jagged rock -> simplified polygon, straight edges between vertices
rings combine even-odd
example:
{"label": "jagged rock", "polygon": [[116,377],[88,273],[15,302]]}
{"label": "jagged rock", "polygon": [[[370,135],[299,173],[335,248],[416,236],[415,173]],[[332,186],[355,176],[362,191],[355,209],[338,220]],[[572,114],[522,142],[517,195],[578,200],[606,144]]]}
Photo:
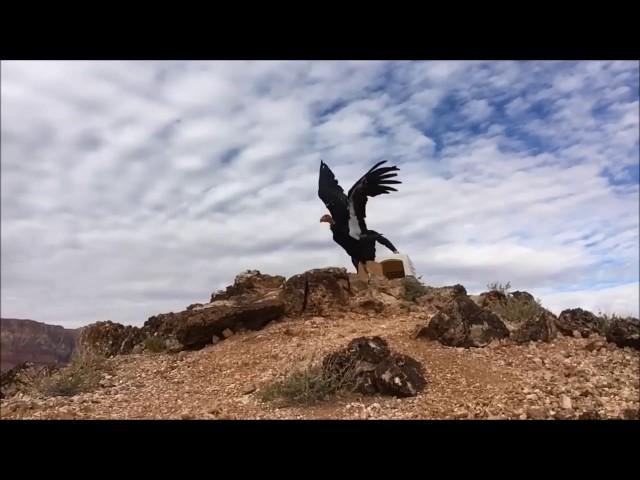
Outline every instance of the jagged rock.
{"label": "jagged rock", "polygon": [[228,328],[222,331],[222,336],[226,339],[227,339],[234,335],[234,331]]}
{"label": "jagged rock", "polygon": [[228,329],[235,330],[242,328],[257,330],[269,322],[280,318],[284,312],[284,302],[278,298],[271,298],[267,295],[263,298],[253,300],[247,304],[229,305],[218,305],[214,304],[205,309],[181,312],[177,321],[174,334],[178,341],[187,348],[192,349],[201,348],[212,342],[213,335],[222,336],[224,331]]}
{"label": "jagged rock", "polygon": [[533,303],[534,301],[535,303],[535,298],[529,293],[525,291],[515,291],[510,293],[511,294],[509,295],[518,300],[521,300]]}
{"label": "jagged rock", "polygon": [[109,321],[104,321],[95,323],[83,328],[78,339],[78,352],[82,354],[92,354],[103,355],[109,357],[121,354],[126,354],[131,353],[135,345],[142,342],[145,338],[145,334],[142,329],[134,326],[127,326]]}
{"label": "jagged rock", "polygon": [[584,339],[595,333],[604,335],[604,320],[591,312],[578,308],[573,309],[567,309],[561,312],[560,316],[556,319],[556,325],[561,334],[568,336],[572,336],[576,330]]}
{"label": "jagged rock", "polygon": [[[493,297],[488,297],[484,297],[484,307],[497,315],[505,324],[510,332],[510,340],[519,344],[534,341],[549,342],[557,337],[556,316],[539,305],[530,293],[522,291],[517,291],[507,295],[500,292],[492,291]],[[493,300],[486,301],[489,298],[493,298]]]}
{"label": "jagged rock", "polygon": [[295,316],[305,314],[320,316],[333,310],[344,309],[349,303],[349,278],[345,268],[332,268],[315,269],[291,277],[284,283],[283,297],[285,304],[285,313],[289,316]]}
{"label": "jagged rock", "polygon": [[495,304],[506,304],[507,300],[506,294],[500,291],[496,290],[491,290],[491,291],[480,293],[480,307],[488,307]]}
{"label": "jagged rock", "polygon": [[181,351],[183,347],[183,346],[177,339],[174,335],[172,335],[167,338],[165,338],[165,345],[168,353],[176,353]]}
{"label": "jagged rock", "polygon": [[375,364],[379,363],[390,355],[391,351],[386,341],[379,337],[360,337],[351,341],[342,353],[347,355],[350,358],[354,358],[359,361],[363,361]]}
{"label": "jagged rock", "polygon": [[605,334],[607,341],[614,343],[620,347],[630,347],[640,351],[640,321],[635,318],[616,318],[608,323]]}
{"label": "jagged rock", "polygon": [[453,298],[433,316],[427,326],[423,327],[417,334],[418,336],[437,341],[445,345],[457,347],[482,347],[488,345],[491,341],[504,338],[509,336],[509,331],[503,322],[494,313],[480,307],[467,297],[458,295]]}
{"label": "jagged rock", "polygon": [[417,395],[427,385],[423,375],[423,369],[421,364],[413,358],[406,355],[396,354],[392,354],[381,362],[375,369],[374,381],[377,388],[380,393],[400,397],[408,397]]}
{"label": "jagged rock", "polygon": [[322,364],[325,375],[343,378],[347,375],[353,382],[355,391],[365,394],[372,395],[378,393],[400,397],[415,396],[426,387],[422,366],[414,359],[405,355],[396,354],[392,353],[386,341],[379,337],[360,337],[351,341],[344,349],[331,353],[325,357]]}
{"label": "jagged rock", "polygon": [[214,292],[211,297],[210,301],[211,303],[222,300],[228,300],[234,297],[239,297],[252,296],[254,297],[263,295],[268,292],[281,289],[286,279],[281,276],[275,276],[264,274],[257,270],[249,270],[236,276],[233,285],[226,287],[225,291]]}
{"label": "jagged rock", "polygon": [[418,280],[413,277],[409,277],[393,279],[388,279],[385,277],[372,277],[368,285],[368,290],[373,291],[377,296],[381,294],[396,300],[404,300],[406,295],[407,286],[414,282],[419,285],[419,287],[426,289],[427,287],[423,286]]}
{"label": "jagged rock", "polygon": [[439,308],[446,305],[455,298],[460,297],[467,297],[467,290],[461,284],[457,284],[452,286],[438,287],[425,287],[427,293],[419,297],[414,301],[419,305],[425,307],[432,307]]}
{"label": "jagged rock", "polygon": [[30,362],[23,362],[0,374],[0,398],[7,398],[30,391],[37,380],[51,375],[63,366],[59,364],[45,365],[41,365]]}
{"label": "jagged rock", "polygon": [[349,274],[349,282],[351,297],[350,302],[355,310],[367,312],[373,311],[379,313],[389,308],[402,308],[405,302],[405,288],[403,284],[403,279],[394,279],[390,280],[383,277],[373,277],[369,283],[364,281],[353,274]]}
{"label": "jagged rock", "polygon": [[29,362],[24,362],[11,368],[4,372],[0,373],[0,398],[5,398],[18,392],[22,386],[26,383],[23,378],[22,379],[25,370],[33,368],[33,364]]}
{"label": "jagged rock", "polygon": [[369,311],[377,313],[381,313],[385,308],[385,304],[381,301],[377,299],[373,298],[365,298],[357,303],[357,308],[362,311]]}
{"label": "jagged rock", "polygon": [[[164,338],[170,352],[176,352],[184,349],[198,349],[214,342],[214,337],[219,341],[221,337],[228,338],[228,332],[235,332],[245,329],[256,330],[261,328],[270,321],[279,319],[283,315],[284,305],[282,298],[282,289],[284,277],[261,274],[259,271],[248,271],[236,276],[234,283],[223,292],[214,293],[211,298],[212,302],[207,304],[192,304],[184,311],[176,313],[172,312],[153,316],[144,323],[143,330],[146,336],[157,336]],[[227,335],[222,334],[228,330]]]}
{"label": "jagged rock", "polygon": [[558,333],[555,322],[556,318],[552,313],[542,308],[542,311],[524,322],[515,325],[505,322],[510,330],[510,339],[516,343],[524,343],[534,341],[548,342],[556,338]]}
{"label": "jagged rock", "polygon": [[180,315],[173,312],[164,314],[160,314],[150,317],[144,324],[142,329],[146,336],[159,336],[164,338],[168,338],[174,333],[181,318]]}

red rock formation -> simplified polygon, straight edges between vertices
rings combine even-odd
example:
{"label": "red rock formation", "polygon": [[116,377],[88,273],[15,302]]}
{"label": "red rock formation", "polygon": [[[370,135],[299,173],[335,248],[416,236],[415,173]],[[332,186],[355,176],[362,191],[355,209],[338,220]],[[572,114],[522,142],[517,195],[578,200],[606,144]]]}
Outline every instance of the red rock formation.
{"label": "red rock formation", "polygon": [[62,327],[24,319],[1,318],[0,323],[0,370],[5,371],[24,362],[30,362],[36,365],[52,365],[68,363],[75,349],[76,342],[80,329],[67,329]]}

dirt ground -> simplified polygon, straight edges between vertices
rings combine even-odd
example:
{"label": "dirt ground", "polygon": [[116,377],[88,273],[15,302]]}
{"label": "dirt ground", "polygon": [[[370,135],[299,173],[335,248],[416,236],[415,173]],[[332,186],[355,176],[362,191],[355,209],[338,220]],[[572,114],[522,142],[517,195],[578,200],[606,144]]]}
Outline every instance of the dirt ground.
{"label": "dirt ground", "polygon": [[[327,318],[319,317],[273,322],[262,330],[239,333],[224,341],[199,351],[119,356],[108,361],[114,366],[112,374],[104,376],[99,389],[72,397],[36,398],[22,394],[0,401],[0,418],[5,419],[319,419],[509,419],[637,418],[640,407],[640,352],[588,339],[561,337],[550,343],[532,343],[518,346],[497,344],[478,349],[453,348],[410,336],[417,326],[425,323],[420,314],[364,315],[350,313]],[[261,401],[258,394],[261,388],[290,371],[345,345],[353,338],[376,335],[386,339],[393,351],[410,355],[423,364],[428,385],[417,397],[402,399],[378,396],[367,397],[357,395],[339,396],[313,405],[287,406]]]}

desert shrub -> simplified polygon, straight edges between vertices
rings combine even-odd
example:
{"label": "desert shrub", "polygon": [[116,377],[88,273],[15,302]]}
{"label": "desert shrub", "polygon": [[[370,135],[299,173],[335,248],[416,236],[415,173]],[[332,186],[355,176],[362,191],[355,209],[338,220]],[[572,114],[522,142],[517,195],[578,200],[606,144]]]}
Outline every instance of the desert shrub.
{"label": "desert shrub", "polygon": [[596,315],[604,322],[602,323],[608,324],[615,321],[621,320],[625,321],[638,322],[637,318],[627,315],[621,315],[615,313],[611,314],[599,311]]}
{"label": "desert shrub", "polygon": [[354,365],[343,366],[336,368],[332,364],[323,365],[316,363],[310,363],[302,367],[297,368],[286,374],[282,380],[275,381],[261,390],[260,396],[263,401],[273,401],[280,400],[287,404],[311,404],[325,399],[334,394],[352,392],[356,385],[355,370]]}
{"label": "desert shrub", "polygon": [[34,383],[34,389],[39,393],[45,396],[71,396],[96,389],[99,384],[102,374],[110,371],[106,358],[99,355],[93,355],[85,354],[76,356],[72,359],[71,363],[47,376],[39,379]]}
{"label": "desert shrub", "polygon": [[509,291],[511,289],[511,285],[509,281],[505,284],[503,284],[498,282],[494,282],[487,284],[487,289],[490,291],[497,291],[502,293],[506,295]]}
{"label": "desert shrub", "polygon": [[411,302],[415,302],[416,299],[425,294],[428,293],[428,288],[424,285],[417,279],[411,276],[407,276],[403,278],[404,295],[404,299]]}
{"label": "desert shrub", "polygon": [[155,353],[160,353],[166,351],[166,345],[165,340],[160,337],[156,336],[152,336],[145,339],[144,344],[145,350]]}
{"label": "desert shrub", "polygon": [[533,302],[526,299],[519,298],[515,298],[512,296],[507,296],[506,303],[496,303],[491,306],[492,311],[493,311],[505,319],[516,324],[524,322],[533,318],[537,315],[542,312],[542,308],[538,300]]}

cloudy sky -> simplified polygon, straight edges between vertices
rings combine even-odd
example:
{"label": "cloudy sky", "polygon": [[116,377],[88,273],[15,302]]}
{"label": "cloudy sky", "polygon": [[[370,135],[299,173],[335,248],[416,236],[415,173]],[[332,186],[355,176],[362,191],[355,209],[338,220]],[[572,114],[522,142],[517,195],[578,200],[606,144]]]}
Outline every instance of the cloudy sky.
{"label": "cloudy sky", "polygon": [[568,306],[638,315],[639,259],[639,63],[635,62],[114,62],[1,62],[1,314],[75,327],[104,319],[140,326],[149,316],[208,300],[211,292],[232,282],[236,274],[249,268],[287,276],[313,268],[335,265],[353,267],[319,219],[326,212],[316,193],[320,158],[329,163],[345,190],[377,160],[388,160],[400,166],[400,192],[368,201],[368,226],[387,235],[413,262],[427,285],[464,284],[471,293],[481,292],[490,281],[510,282],[515,289],[528,290],[556,313]]}

